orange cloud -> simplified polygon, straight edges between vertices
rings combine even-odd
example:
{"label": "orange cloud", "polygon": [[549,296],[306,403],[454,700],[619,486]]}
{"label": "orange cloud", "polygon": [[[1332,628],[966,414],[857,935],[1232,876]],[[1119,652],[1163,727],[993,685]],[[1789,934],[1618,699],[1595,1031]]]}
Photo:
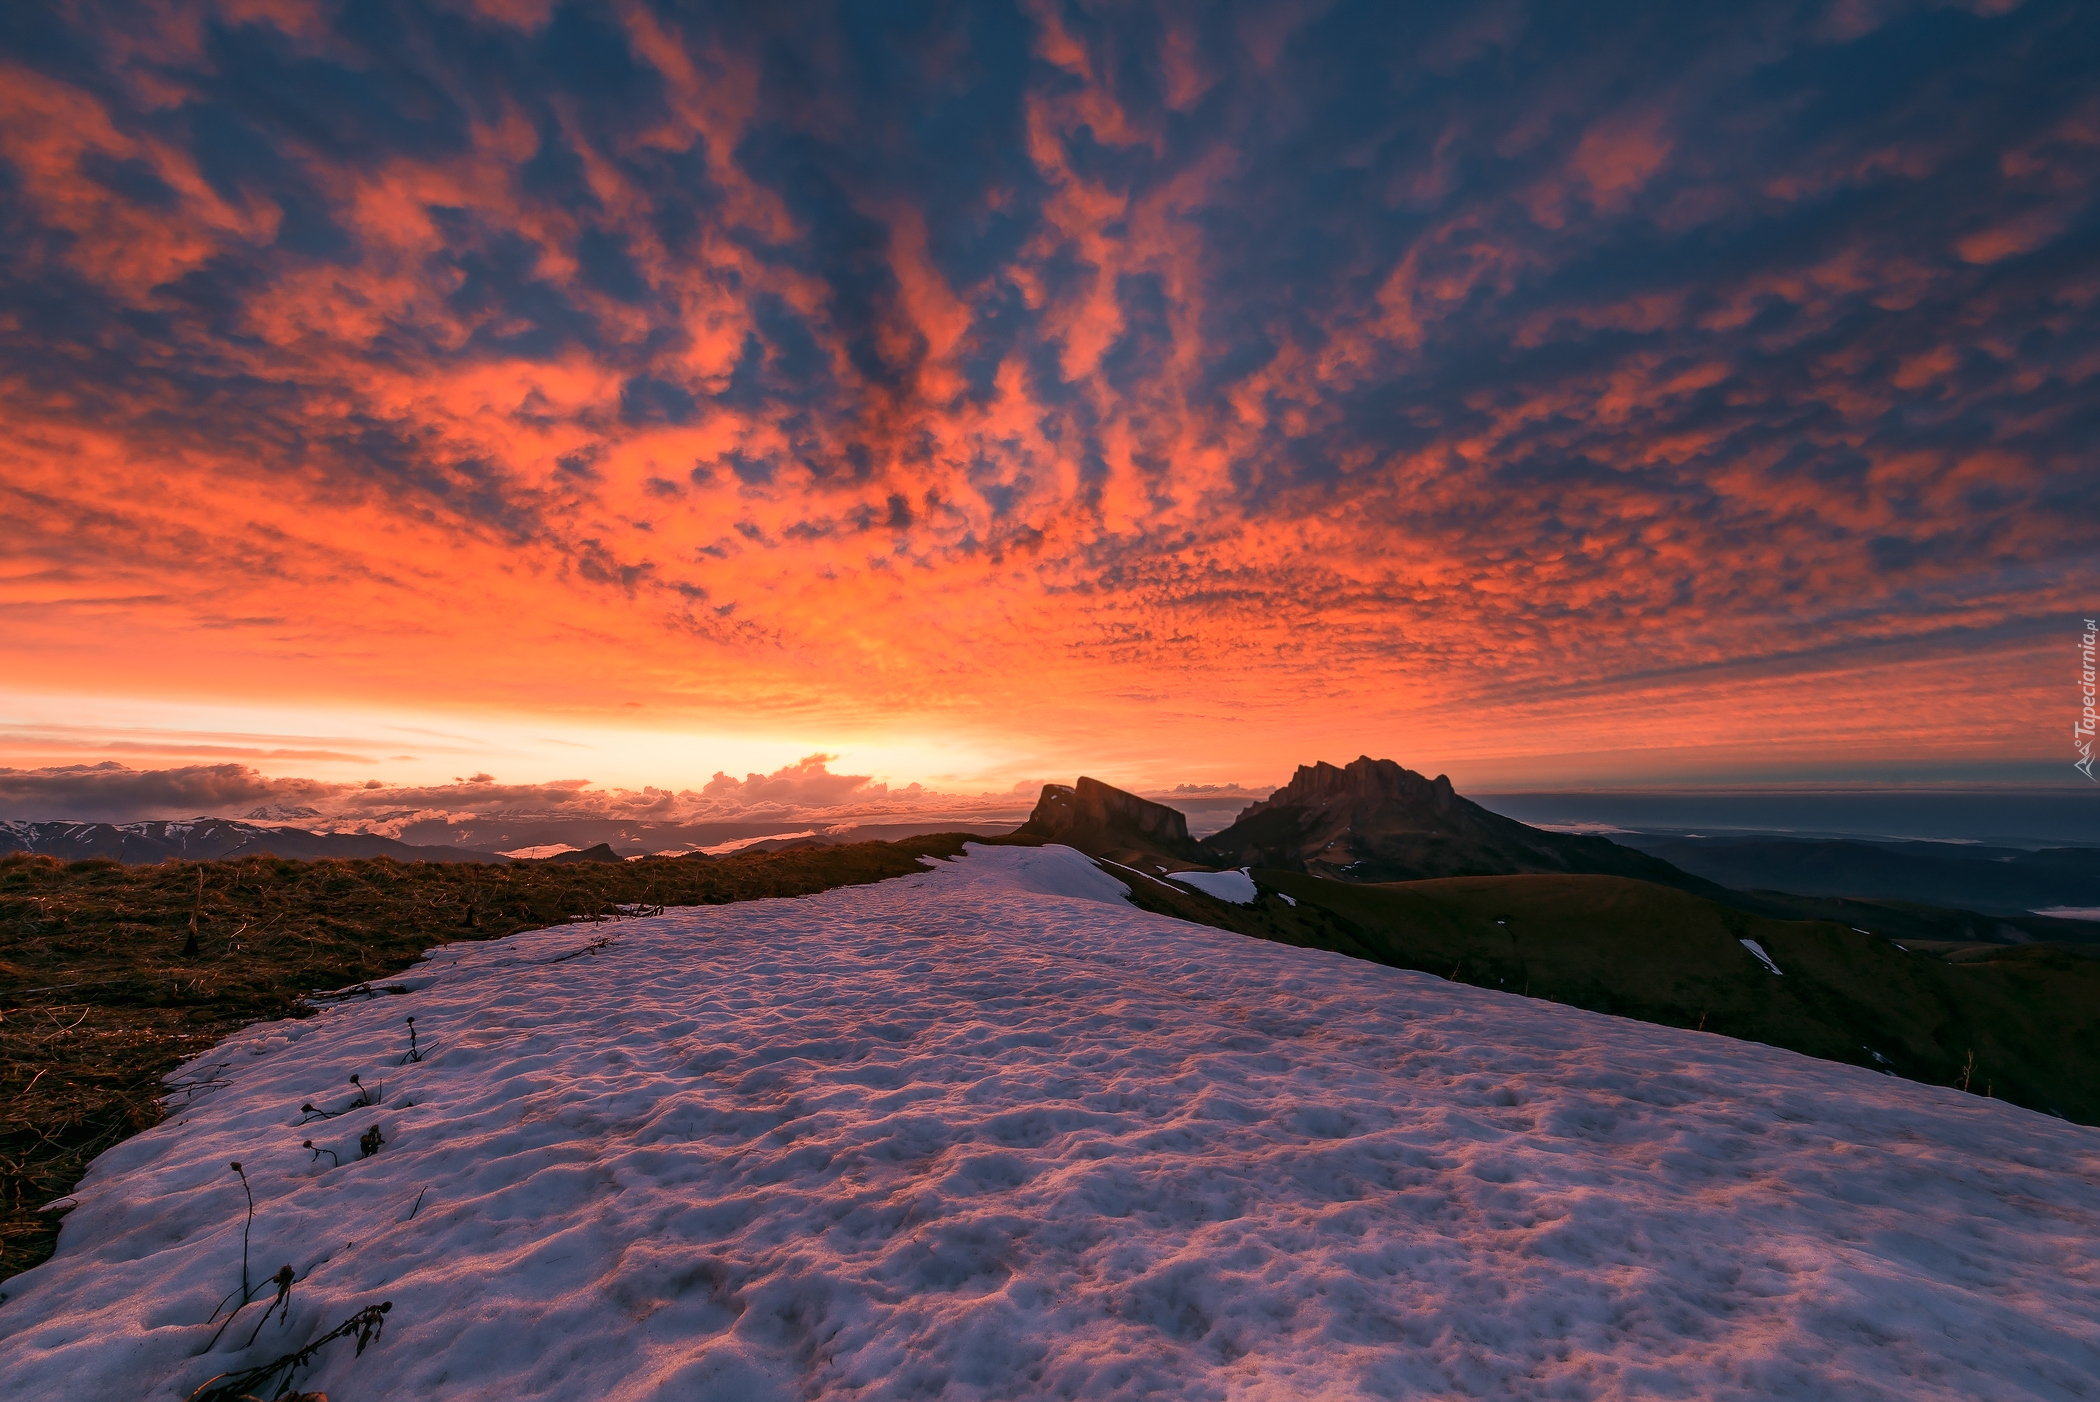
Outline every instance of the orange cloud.
{"label": "orange cloud", "polygon": [[[647,9],[481,5],[403,12],[419,43],[373,48],[335,11],[247,6],[82,41],[80,67],[12,71],[0,139],[10,191],[0,504],[13,528],[0,577],[10,671],[27,690],[339,704],[396,701],[562,718],[648,713],[802,735],[949,734],[1050,772],[1110,767],[1132,783],[1217,778],[1362,749],[1457,769],[1533,752],[1617,754],[1629,728],[1682,763],[1726,733],[1748,754],[2041,753],[2049,625],[2093,606],[2084,458],[2094,370],[2090,102],[2067,67],[1991,92],[1959,122],[1932,95],[1975,68],[1973,44],[1905,59],[1883,120],[1822,106],[1828,45],[1880,43],[1893,19],[1809,33],[1689,16],[1638,66],[1609,22],[1547,64],[1522,22],[1413,34],[1395,17],[971,9],[863,41],[781,19],[702,25]],[[2035,5],[1976,24],[2044,25]]]}

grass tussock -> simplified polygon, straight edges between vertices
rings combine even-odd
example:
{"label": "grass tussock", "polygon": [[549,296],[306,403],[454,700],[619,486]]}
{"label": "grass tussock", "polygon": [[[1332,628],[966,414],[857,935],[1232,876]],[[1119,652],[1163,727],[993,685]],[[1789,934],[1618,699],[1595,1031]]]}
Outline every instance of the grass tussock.
{"label": "grass tussock", "polygon": [[305,1015],[301,997],[385,977],[415,962],[427,947],[573,922],[612,920],[662,907],[796,896],[918,872],[922,856],[954,857],[965,837],[940,836],[724,858],[653,858],[621,863],[488,865],[357,860],[290,861],[271,858],[126,867],[102,858],[71,863],[18,853],[0,859],[0,1281],[49,1257],[62,1214],[38,1209],[70,1192],[96,1154],[161,1119],[166,1075],[185,1060],[255,1021]]}

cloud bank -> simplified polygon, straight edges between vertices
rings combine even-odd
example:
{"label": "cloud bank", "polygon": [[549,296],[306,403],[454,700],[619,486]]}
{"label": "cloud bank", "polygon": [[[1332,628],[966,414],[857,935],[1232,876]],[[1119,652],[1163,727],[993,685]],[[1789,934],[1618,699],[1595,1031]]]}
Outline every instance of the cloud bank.
{"label": "cloud bank", "polygon": [[[1308,714],[1371,733],[1337,747],[1456,754],[1655,745],[1754,747],[1780,756],[2041,754],[2069,672],[2057,633],[2094,599],[2100,299],[2100,35],[2077,3],[1667,6],[971,4],[879,13],[837,5],[111,4],[12,10],[0,56],[1,505],[13,535],[0,592],[12,669],[45,685],[480,702],[983,729],[1072,752],[1112,721],[1137,750],[1184,760],[1217,747],[1191,720],[1259,722],[1278,739],[1240,763],[1280,773],[1305,756]],[[692,802],[822,782],[769,775]],[[252,783],[206,766],[171,784]]]}
{"label": "cloud bank", "polygon": [[1002,818],[1032,805],[1036,786],[1022,785],[1008,793],[967,795],[937,793],[917,784],[895,789],[866,775],[833,774],[827,766],[836,756],[815,754],[772,772],[738,778],[719,772],[699,790],[605,788],[580,780],[527,784],[500,783],[484,774],[437,786],[333,783],[303,778],[270,778],[248,766],[233,764],[139,771],[113,762],[25,770],[0,767],[0,817],[27,820],[121,821],[208,816],[241,817],[320,830],[400,836],[409,826],[436,821],[453,824],[500,815],[525,819],[597,819],[631,823],[687,824],[726,821],[857,821]]}
{"label": "cloud bank", "polygon": [[305,779],[271,779],[249,766],[234,763],[140,771],[113,761],[92,765],[53,766],[31,770],[0,767],[0,814],[13,818],[40,819],[61,817],[94,820],[224,815],[258,804],[306,810],[308,805],[330,798],[348,786]]}

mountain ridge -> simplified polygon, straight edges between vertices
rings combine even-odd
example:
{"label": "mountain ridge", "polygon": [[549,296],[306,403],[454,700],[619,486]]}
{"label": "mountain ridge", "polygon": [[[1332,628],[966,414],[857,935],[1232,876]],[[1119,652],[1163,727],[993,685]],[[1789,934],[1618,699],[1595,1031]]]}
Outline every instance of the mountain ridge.
{"label": "mountain ridge", "polygon": [[1203,841],[1227,865],[1277,868],[1359,883],[1485,875],[1586,874],[1627,876],[1704,893],[1713,886],[1662,859],[1600,837],[1549,832],[1497,814],[1457,794],[1447,775],[1431,779],[1390,760],[1365,756],[1341,767],[1324,762],[1300,767],[1285,786],[1245,809],[1235,823]]}
{"label": "mountain ridge", "polygon": [[452,847],[415,845],[373,834],[319,833],[287,826],[264,826],[238,819],[203,817],[190,820],[156,820],[124,823],[57,821],[0,821],[0,854],[17,851],[75,860],[102,858],[133,865],[169,860],[212,861],[266,855],[292,860],[388,857],[402,861],[503,863],[506,859],[497,854]]}
{"label": "mountain ridge", "polygon": [[1021,844],[1062,843],[1094,857],[1161,874],[1196,867],[1277,869],[1359,884],[1467,876],[1569,874],[1626,876],[1711,897],[1722,889],[1657,857],[1598,837],[1549,832],[1494,813],[1457,794],[1447,775],[1430,779],[1392,761],[1363,756],[1345,767],[1321,762],[1300,767],[1289,783],[1247,806],[1227,829],[1200,840],[1190,839],[1182,812],[1082,775],[1074,785],[1046,784],[1031,817],[1003,840]]}

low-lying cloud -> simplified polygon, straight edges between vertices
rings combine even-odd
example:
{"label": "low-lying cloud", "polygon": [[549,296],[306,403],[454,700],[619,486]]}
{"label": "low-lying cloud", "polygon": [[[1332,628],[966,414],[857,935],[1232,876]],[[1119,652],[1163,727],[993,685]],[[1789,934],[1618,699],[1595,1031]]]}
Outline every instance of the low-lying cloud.
{"label": "low-lying cloud", "polygon": [[602,819],[637,823],[906,821],[1008,815],[1032,802],[1033,786],[976,795],[940,793],[916,783],[896,789],[867,775],[833,773],[828,767],[838,756],[816,753],[769,773],[748,773],[742,780],[719,771],[701,789],[602,788],[584,778],[518,785],[479,775],[440,785],[394,785],[267,777],[249,766],[230,764],[139,771],[114,762],[29,769],[0,768],[0,816],[20,820],[126,821],[217,816],[335,831],[397,836],[411,826],[435,821],[454,824],[501,815],[545,819]]}
{"label": "low-lying cloud", "polygon": [[229,814],[261,804],[287,808],[307,808],[332,797],[348,787],[305,778],[272,779],[245,765],[230,763],[142,771],[114,762],[29,769],[0,768],[0,813],[17,818],[61,818],[100,821]]}

